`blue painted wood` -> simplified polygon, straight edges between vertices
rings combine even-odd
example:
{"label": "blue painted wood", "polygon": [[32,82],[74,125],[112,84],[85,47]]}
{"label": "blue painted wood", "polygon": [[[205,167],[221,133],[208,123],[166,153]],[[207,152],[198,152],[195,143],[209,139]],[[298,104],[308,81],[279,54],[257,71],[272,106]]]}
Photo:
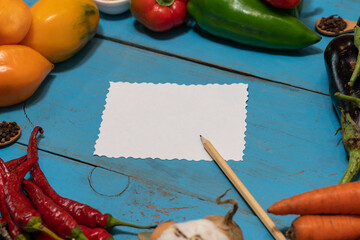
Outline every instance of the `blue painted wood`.
{"label": "blue painted wood", "polygon": [[[68,61],[56,65],[55,69],[32,98],[27,101],[25,105],[21,104],[12,107],[0,109],[0,115],[3,120],[17,121],[23,129],[23,134],[18,143],[0,151],[4,159],[14,158],[13,150],[26,143],[34,124],[44,127],[45,132],[39,146],[42,150],[71,159],[97,165],[109,170],[146,182],[154,188],[150,193],[161,197],[161,188],[184,195],[186,199],[198,199],[201,209],[187,209],[181,216],[192,217],[192,214],[206,215],[207,202],[213,201],[214,197],[233,187],[214,162],[191,162],[184,160],[163,161],[158,159],[110,158],[93,156],[94,146],[97,137],[109,81],[115,81],[191,84],[224,83],[242,82],[249,84],[249,93],[245,156],[243,162],[230,162],[229,164],[259,202],[265,209],[276,201],[297,193],[338,182],[347,165],[346,155],[342,146],[337,146],[340,136],[334,136],[339,124],[332,108],[330,97],[320,94],[243,76],[209,67],[100,39],[94,39],[84,50]],[[245,232],[247,239],[272,239],[266,230],[249,209],[236,192],[230,194],[238,199]],[[139,209],[126,204],[135,199],[143,204],[152,204],[153,195],[136,194],[144,188],[140,188],[127,196],[130,200],[126,200],[124,217],[128,220],[133,220],[134,214],[139,214]],[[68,160],[61,159],[55,164],[46,166],[46,171],[67,171],[72,177],[74,172],[77,178],[79,170],[67,170]],[[102,194],[109,191],[112,196],[124,187],[125,181],[118,186],[110,181],[111,186],[102,188],[102,183],[95,182],[93,186]],[[170,197],[161,200],[156,209],[195,206],[191,204],[172,202]],[[294,216],[286,217],[271,216],[280,228],[285,229],[289,226]],[[93,197],[88,188],[87,192],[71,192],[74,198],[92,201]],[[160,222],[170,218],[181,219],[180,215],[176,215],[172,212],[167,215],[151,212]],[[100,207],[111,210],[117,206],[114,202],[99,202]],[[86,180],[84,176],[74,181],[86,186]],[[98,179],[107,174],[96,171]],[[53,184],[62,184],[59,178],[52,181]],[[112,183],[116,186],[112,192]],[[79,163],[71,163],[81,167]]]}
{"label": "blue painted wood", "polygon": [[[121,15],[113,16],[102,14],[98,33],[105,36],[110,37],[132,44],[136,44],[142,46],[188,58],[217,65],[225,68],[248,73],[259,77],[325,93],[328,93],[328,87],[327,80],[324,75],[323,50],[333,37],[325,37],[318,43],[310,47],[301,50],[293,51],[287,51],[267,50],[256,48],[246,46],[211,36],[197,27],[192,27],[183,26],[165,33],[154,33],[146,29],[134,20],[129,11]],[[344,18],[356,21],[359,17],[360,1],[354,0],[344,0],[340,1],[328,0],[304,0],[304,4],[301,19],[310,29],[315,30],[315,20],[321,17],[337,14]],[[30,6],[37,0],[25,0]]]}
{"label": "blue painted wood", "polygon": [[[98,209],[103,213],[110,213],[115,217],[126,222],[145,226],[158,224],[167,220],[171,220],[179,222],[198,219],[214,214],[221,215],[225,215],[228,210],[229,205],[218,206],[215,202],[216,197],[223,192],[214,192],[212,198],[206,201],[180,193],[176,191],[135,178],[100,168],[72,161],[68,159],[44,152],[39,151],[39,164],[52,187],[61,195],[87,204]],[[239,196],[232,190],[226,197],[239,201],[241,206],[245,208],[240,211],[236,214],[234,219],[241,227],[244,232],[245,239],[251,239],[253,231],[263,239],[271,239],[270,235],[262,226],[258,219],[253,215],[246,212],[247,207],[242,204]],[[140,230],[123,226],[118,226],[113,228],[110,232],[114,235],[114,239],[137,239],[137,233],[145,230]],[[1,149],[0,156],[7,161],[14,156],[23,156],[26,152],[26,148],[16,145],[10,148]],[[46,139],[39,139],[40,147]]]}

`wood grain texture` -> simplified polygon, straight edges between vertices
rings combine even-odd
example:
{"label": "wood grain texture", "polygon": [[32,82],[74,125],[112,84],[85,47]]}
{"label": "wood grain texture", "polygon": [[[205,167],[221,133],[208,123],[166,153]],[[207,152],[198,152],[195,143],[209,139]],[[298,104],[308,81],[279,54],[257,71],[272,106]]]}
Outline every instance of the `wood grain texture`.
{"label": "wood grain texture", "polygon": [[[228,208],[216,206],[215,199],[232,185],[213,162],[191,162],[184,160],[163,161],[158,159],[110,158],[93,156],[95,142],[98,135],[107,92],[110,81],[192,84],[218,83],[223,84],[242,82],[249,85],[249,92],[245,154],[243,162],[227,162],[264,209],[280,199],[305,191],[337,183],[345,170],[348,162],[342,144],[338,145],[341,136],[334,134],[340,125],[332,108],[330,97],[315,92],[328,92],[327,78],[323,61],[323,49],[332,38],[324,37],[320,43],[303,51],[281,54],[238,45],[212,37],[196,28],[180,27],[165,35],[151,33],[135,22],[129,13],[113,17],[102,15],[98,33],[127,43],[122,44],[97,38],[93,39],[83,50],[70,60],[56,65],[54,71],[49,75],[35,94],[26,103],[0,109],[1,120],[16,121],[22,127],[22,134],[17,143],[0,150],[0,157],[7,160],[23,155],[33,126],[40,125],[45,131],[39,145],[41,154],[40,164],[56,190],[69,197],[92,204],[103,211],[110,211],[123,220],[141,224],[161,222],[170,219],[181,221],[199,218],[211,214],[225,214]],[[336,1],[328,0],[305,0],[303,20],[310,27],[318,17],[336,14],[348,19],[357,18],[360,2],[353,0]],[[245,239],[272,239],[270,234],[234,189],[226,195],[239,201],[239,211],[235,219],[243,230]],[[282,230],[288,228],[294,216],[271,216],[272,220]],[[136,239],[135,230],[118,228],[115,239]],[[265,81],[240,75],[237,70],[271,80]],[[214,64],[214,68],[205,66],[197,61]],[[194,61],[188,61],[165,54],[172,54]],[[35,0],[25,0],[30,6]],[[139,47],[129,47],[130,43]],[[90,172],[92,177],[89,183]]]}
{"label": "wood grain texture", "polygon": [[[179,222],[198,219],[213,214],[225,215],[229,209],[227,205],[220,206],[216,204],[215,199],[223,192],[215,193],[213,198],[208,201],[202,200],[137,179],[108,170],[96,168],[94,169],[102,173],[92,174],[94,167],[86,164],[77,163],[71,160],[40,151],[39,152],[39,164],[52,187],[61,195],[87,204],[98,209],[104,213],[110,213],[115,217],[123,221],[140,225],[152,225],[161,223],[167,220],[171,220]],[[255,216],[237,213],[234,218],[241,228],[247,232],[243,234],[247,239],[251,239],[251,233],[255,232],[264,239],[271,239],[267,232],[261,226],[257,221]],[[147,231],[127,227],[117,226],[110,231],[114,236],[114,240],[127,239],[137,239],[136,234],[141,231]],[[7,161],[17,156],[21,156],[26,153],[26,149],[20,146],[14,146],[10,148],[1,149],[1,156],[8,156],[4,161]],[[228,193],[224,199],[231,197],[238,201],[242,200],[234,193]],[[93,189],[91,185],[97,185],[102,192],[101,194]],[[39,142],[40,147],[46,140],[42,139]],[[128,185],[125,191],[121,191],[124,185]],[[122,194],[114,194],[118,192]]]}
{"label": "wood grain texture", "polygon": [[251,194],[246,187],[230,167],[220,154],[215,148],[212,143],[200,135],[201,140],[203,145],[205,149],[212,158],[217,164],[234,186],[238,191],[242,197],[251,208],[256,215],[276,240],[287,240],[283,234],[276,226],[264,210],[259,204],[256,200]]}
{"label": "wood grain texture", "polygon": [[[98,33],[127,43],[149,48],[182,57],[212,64],[228,69],[247,73],[270,80],[284,83],[324,93],[328,93],[328,86],[325,69],[323,61],[323,50],[332,38],[324,36],[320,42],[310,47],[301,50],[291,51],[280,51],[268,50],[246,46],[212,36],[195,26],[184,26],[177,28],[165,33],[154,33],[146,29],[134,19],[129,11],[125,13],[117,16],[101,14],[101,18]],[[352,0],[344,0],[340,1],[328,0],[303,0],[304,4],[301,19],[309,28],[315,31],[315,23],[318,18],[335,14],[350,20],[357,21],[359,16],[358,9],[360,9],[360,1]],[[31,6],[37,0],[24,0]]]}
{"label": "wood grain texture", "polygon": [[[33,97],[24,104],[0,109],[0,116],[7,121],[17,121],[24,131],[17,144],[9,149],[27,143],[29,135],[34,125],[41,125],[45,131],[40,147],[50,153],[66,157],[73,160],[96,165],[146,182],[154,187],[153,192],[157,195],[162,188],[203,201],[210,201],[230,187],[230,183],[213,162],[192,162],[184,160],[163,161],[158,159],[110,158],[93,156],[94,146],[98,133],[108,87],[110,81],[147,82],[160,83],[169,82],[181,84],[195,84],[244,82],[249,85],[249,92],[245,155],[243,162],[229,162],[230,166],[242,180],[252,194],[265,209],[276,201],[294,194],[324,186],[337,183],[347,165],[346,154],[342,146],[337,146],[340,136],[333,136],[340,125],[332,108],[330,97],[315,93],[239,75],[207,67],[182,60],[95,38],[84,50],[68,61],[58,64]],[[271,239],[265,228],[260,231],[262,225],[243,201],[239,200],[240,212],[245,221],[247,239],[258,239],[261,231],[261,239]],[[280,229],[289,227],[292,217],[271,217]],[[53,166],[45,167],[48,172],[50,167],[55,169],[64,167],[61,161]],[[133,195],[140,201],[145,201],[149,196]],[[159,203],[160,208],[170,208],[165,200]],[[159,215],[159,221],[172,217],[172,213],[167,216]],[[7,152],[0,151],[1,157],[8,159]],[[90,199],[92,195],[83,194],[83,199]],[[249,231],[254,225],[257,231]],[[136,207],[130,211],[135,212]],[[106,207],[112,208],[113,204]]]}

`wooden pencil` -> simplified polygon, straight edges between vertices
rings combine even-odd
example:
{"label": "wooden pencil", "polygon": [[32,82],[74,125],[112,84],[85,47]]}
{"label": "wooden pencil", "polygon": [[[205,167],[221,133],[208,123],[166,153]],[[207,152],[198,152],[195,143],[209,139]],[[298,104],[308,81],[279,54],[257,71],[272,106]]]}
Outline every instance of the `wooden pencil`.
{"label": "wooden pencil", "polygon": [[285,236],[282,233],[276,226],[270,218],[247,189],[230,167],[210,142],[202,136],[200,135],[201,140],[203,145],[205,149],[212,158],[218,165],[242,196],[261,221],[276,240],[286,240]]}

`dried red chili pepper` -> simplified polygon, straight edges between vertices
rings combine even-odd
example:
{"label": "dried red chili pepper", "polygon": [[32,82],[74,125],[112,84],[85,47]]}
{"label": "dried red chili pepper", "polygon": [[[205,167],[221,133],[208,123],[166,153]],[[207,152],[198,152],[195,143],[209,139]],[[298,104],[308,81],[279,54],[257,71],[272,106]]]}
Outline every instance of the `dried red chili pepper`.
{"label": "dried red chili pepper", "polygon": [[125,226],[137,228],[144,229],[154,228],[156,226],[140,226],[127,223],[119,220],[115,218],[110,214],[103,214],[98,210],[90,206],[58,195],[56,191],[51,187],[46,178],[44,174],[37,163],[31,170],[31,175],[33,180],[42,190],[42,191],[56,203],[72,215],[73,217],[79,224],[94,228],[98,227],[103,228],[110,228],[116,226]]}
{"label": "dried red chili pepper", "polygon": [[86,226],[82,225],[80,225],[80,227],[82,230],[85,236],[90,240],[113,240],[113,237],[106,229],[102,228],[90,228]]}
{"label": "dried red chili pepper", "polygon": [[5,200],[7,208],[15,223],[23,230],[28,232],[39,231],[43,231],[56,238],[60,240],[62,238],[57,238],[55,234],[51,230],[47,228],[42,225],[42,221],[40,213],[34,209],[30,201],[21,190],[21,185],[23,180],[25,176],[30,170],[38,160],[37,153],[37,143],[36,139],[38,132],[43,133],[42,127],[35,127],[30,137],[27,156],[27,160],[13,170],[8,178],[8,181],[6,182],[4,190],[5,194]]}
{"label": "dried red chili pepper", "polygon": [[4,190],[5,186],[9,173],[5,165],[3,160],[0,157],[0,209],[1,215],[4,221],[7,224],[9,233],[13,239],[19,240],[23,240],[28,239],[28,236],[21,231],[19,227],[15,224],[10,215],[6,206],[5,199],[5,195]]}
{"label": "dried red chili pepper", "polygon": [[4,160],[0,158],[0,175],[3,179],[4,183],[5,183],[10,175],[10,172],[7,167],[4,161],[2,161]]}
{"label": "dried red chili pepper", "polygon": [[70,214],[63,209],[43,193],[41,189],[34,183],[28,180],[23,180],[23,189],[27,192],[28,196],[35,207],[40,213],[45,223],[57,232],[60,237],[70,239],[87,239],[83,233],[79,225]]}
{"label": "dried red chili pepper", "polygon": [[24,155],[24,156],[14,159],[11,160],[6,162],[5,163],[6,166],[10,173],[12,171],[23,162],[26,161],[27,157],[27,155]]}

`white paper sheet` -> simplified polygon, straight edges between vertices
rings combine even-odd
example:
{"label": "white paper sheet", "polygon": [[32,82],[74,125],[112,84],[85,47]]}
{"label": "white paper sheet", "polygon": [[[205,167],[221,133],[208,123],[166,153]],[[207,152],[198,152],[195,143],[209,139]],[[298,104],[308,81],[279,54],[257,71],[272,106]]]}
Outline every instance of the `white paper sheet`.
{"label": "white paper sheet", "polygon": [[95,146],[94,155],[110,157],[157,158],[165,160],[179,159],[194,160],[212,160],[200,142],[200,134],[208,139],[225,159],[238,161],[242,159],[245,146],[246,116],[246,104],[248,96],[247,84],[240,84],[221,85],[217,84],[197,85],[181,85],[166,83],[166,84],[110,82],[110,87],[107,95],[105,109],[103,113],[99,136]]}

